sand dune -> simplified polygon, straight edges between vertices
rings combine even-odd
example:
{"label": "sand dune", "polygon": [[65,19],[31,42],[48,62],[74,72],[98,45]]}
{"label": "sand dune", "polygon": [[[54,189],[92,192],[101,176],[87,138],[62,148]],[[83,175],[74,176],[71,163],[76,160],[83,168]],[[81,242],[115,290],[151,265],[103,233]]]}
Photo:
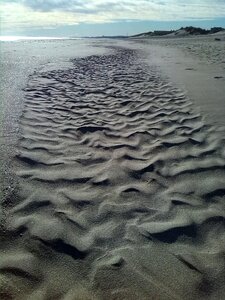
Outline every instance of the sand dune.
{"label": "sand dune", "polygon": [[1,229],[2,236],[0,264],[1,287],[0,291],[1,299],[193,299],[223,299],[225,284],[225,265],[224,261],[225,221],[224,199],[225,189],[225,142],[223,134],[216,128],[205,123],[200,114],[196,113],[192,104],[182,91],[175,88],[142,62],[137,51],[114,46],[112,54],[75,59],[70,69],[38,72],[31,76],[25,92],[25,106],[20,122],[21,136],[15,161],[19,184],[17,192],[11,200],[7,221]]}

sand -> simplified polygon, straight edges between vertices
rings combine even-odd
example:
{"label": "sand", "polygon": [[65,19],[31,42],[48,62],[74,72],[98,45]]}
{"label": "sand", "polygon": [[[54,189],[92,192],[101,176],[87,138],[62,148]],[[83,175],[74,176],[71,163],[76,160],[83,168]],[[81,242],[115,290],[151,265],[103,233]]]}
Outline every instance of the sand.
{"label": "sand", "polygon": [[5,213],[1,228],[0,259],[0,299],[201,299],[224,299],[225,283],[225,227],[225,150],[224,127],[206,121],[186,92],[177,86],[152,63],[148,63],[150,58],[139,45],[131,46],[128,42],[126,47],[119,43],[115,46],[110,46],[110,53],[73,59],[71,67],[59,70],[38,71],[31,75],[24,92],[24,106],[20,121],[20,137],[13,162],[18,185],[14,192],[3,203]]}
{"label": "sand", "polygon": [[184,91],[187,96],[192,100],[195,106],[195,110],[198,110],[204,118],[209,124],[225,125],[225,75],[225,40],[222,34],[220,34],[221,41],[215,41],[215,35],[186,38],[176,38],[140,39],[136,40],[136,45],[143,48],[144,52],[148,53],[147,61],[151,66],[156,66],[167,79]]}
{"label": "sand", "polygon": [[24,90],[30,75],[37,71],[66,69],[71,66],[71,58],[88,56],[93,54],[100,55],[109,51],[108,49],[102,47],[100,41],[94,40],[83,40],[79,39],[65,40],[48,40],[25,40],[4,42],[0,41],[0,68],[1,72],[0,93],[0,198],[3,202],[15,188],[17,179],[13,175],[13,159],[17,147],[18,139],[20,135],[20,117],[22,113],[24,105]]}

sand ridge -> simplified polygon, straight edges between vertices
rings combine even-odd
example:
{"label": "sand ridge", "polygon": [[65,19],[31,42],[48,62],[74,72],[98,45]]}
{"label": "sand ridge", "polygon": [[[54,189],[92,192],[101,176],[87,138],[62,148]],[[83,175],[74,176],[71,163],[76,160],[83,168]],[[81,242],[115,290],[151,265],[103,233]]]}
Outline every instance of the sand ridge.
{"label": "sand ridge", "polygon": [[0,248],[2,253],[0,260],[1,287],[0,294],[2,299],[223,299],[225,269],[224,265],[225,213],[224,209],[225,175],[225,143],[222,131],[206,124],[200,114],[195,112],[190,101],[183,92],[164,80],[140,60],[138,51],[115,47],[112,54],[73,59],[74,66],[70,69],[36,73],[31,76],[25,92],[25,106],[20,122],[21,136],[15,161],[19,184],[18,190],[11,202]]}

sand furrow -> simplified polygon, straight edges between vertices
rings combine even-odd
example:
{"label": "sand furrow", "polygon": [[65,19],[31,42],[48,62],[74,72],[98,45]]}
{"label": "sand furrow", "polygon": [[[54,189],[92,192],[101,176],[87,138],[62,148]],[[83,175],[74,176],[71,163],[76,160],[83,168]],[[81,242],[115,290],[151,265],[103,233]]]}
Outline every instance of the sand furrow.
{"label": "sand furrow", "polygon": [[[92,56],[73,60],[74,68],[35,73],[30,79],[25,92],[25,108],[20,122],[21,136],[15,161],[19,184],[16,200],[10,208],[8,221],[5,226],[5,239],[0,247],[6,257],[0,260],[0,273],[6,282],[0,294],[17,299],[121,299],[215,299],[215,293],[224,288],[225,266],[224,256],[225,222],[224,208],[225,190],[225,144],[220,132],[205,124],[201,116],[195,112],[188,98],[179,90],[164,80],[140,60],[138,51],[114,47],[111,55]],[[211,259],[203,258],[206,253]],[[215,234],[218,238],[215,243]]]}

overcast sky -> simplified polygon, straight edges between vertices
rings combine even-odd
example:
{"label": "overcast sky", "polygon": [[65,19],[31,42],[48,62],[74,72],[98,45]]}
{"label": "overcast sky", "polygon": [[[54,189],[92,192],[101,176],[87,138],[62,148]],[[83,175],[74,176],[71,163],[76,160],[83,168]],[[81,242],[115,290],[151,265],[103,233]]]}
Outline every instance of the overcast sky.
{"label": "overcast sky", "polygon": [[225,0],[139,0],[40,0],[0,0],[1,32],[2,35],[38,35],[67,36],[100,35],[127,34],[132,34],[144,31],[158,29],[173,29],[182,26],[192,25],[205,27],[220,26],[225,26]]}

